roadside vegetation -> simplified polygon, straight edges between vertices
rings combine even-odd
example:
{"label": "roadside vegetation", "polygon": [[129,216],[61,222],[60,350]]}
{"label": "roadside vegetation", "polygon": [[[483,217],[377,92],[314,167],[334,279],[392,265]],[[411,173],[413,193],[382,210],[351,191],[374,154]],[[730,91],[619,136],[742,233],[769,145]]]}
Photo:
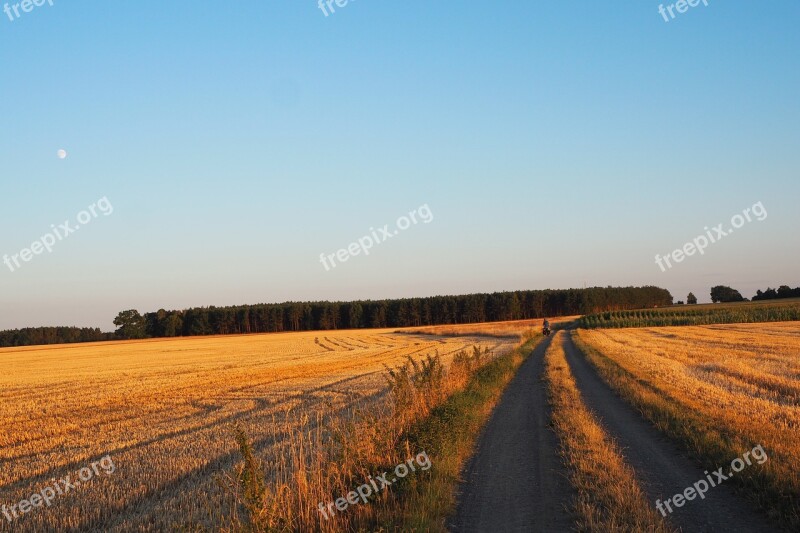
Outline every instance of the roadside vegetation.
{"label": "roadside vegetation", "polygon": [[797,323],[775,323],[682,328],[607,330],[579,330],[574,340],[606,382],[663,432],[678,441],[710,471],[726,465],[746,451],[761,444],[770,458],[764,463],[749,466],[732,479],[748,497],[788,530],[800,530],[800,419],[800,359],[800,333]]}
{"label": "roadside vegetation", "polygon": [[664,308],[633,310],[612,311],[586,315],[579,320],[579,326],[586,329],[601,328],[619,328],[669,326],[683,326],[734,323],[743,323],[789,321],[800,321],[800,300],[791,299],[781,301],[753,302],[680,306],[675,306]]}
{"label": "roadside vegetation", "polygon": [[[515,350],[498,356],[478,348],[457,353],[446,368],[437,354],[417,359],[410,357],[404,365],[386,369],[387,392],[379,401],[353,408],[345,416],[329,417],[322,413],[306,419],[300,428],[284,432],[275,427],[274,438],[289,441],[289,452],[279,463],[263,464],[255,458],[247,437],[240,428],[233,429],[242,459],[235,473],[221,480],[231,494],[230,531],[272,532],[277,531],[445,531],[445,521],[455,507],[454,492],[463,466],[471,454],[479,432],[495,403],[521,363],[541,337],[530,331],[527,341]],[[351,505],[344,511],[325,518],[318,508],[355,490],[370,478],[393,469],[421,452],[426,452],[433,467],[425,471],[418,471],[370,496],[368,502]],[[264,477],[265,466],[270,471],[269,480]]]}
{"label": "roadside vegetation", "polygon": [[672,531],[655,510],[637,481],[633,469],[626,463],[619,447],[608,435],[584,403],[566,359],[562,343],[563,332],[558,332],[548,348],[545,357],[545,373],[550,401],[552,406],[553,426],[561,444],[561,452],[570,471],[570,479],[578,494],[574,505],[578,531],[596,532],[615,531],[631,531],[667,532]]}

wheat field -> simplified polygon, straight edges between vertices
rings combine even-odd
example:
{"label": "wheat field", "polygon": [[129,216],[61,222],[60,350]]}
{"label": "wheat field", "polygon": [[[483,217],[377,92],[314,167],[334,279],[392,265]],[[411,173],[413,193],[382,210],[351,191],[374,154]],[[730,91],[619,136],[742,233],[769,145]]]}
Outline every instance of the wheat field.
{"label": "wheat field", "polygon": [[125,531],[199,530],[227,522],[226,494],[220,479],[238,460],[230,425],[239,423],[264,455],[265,463],[279,461],[289,445],[275,436],[274,427],[307,427],[310,412],[334,417],[356,404],[368,405],[386,391],[385,366],[401,365],[408,357],[439,353],[446,364],[455,353],[477,346],[499,355],[517,346],[514,339],[474,336],[448,337],[399,333],[386,329],[170,339],[0,349],[0,503],[9,507],[63,478],[108,454],[117,468],[110,474],[104,473],[53,500],[51,507],[38,507],[10,522],[0,514],[0,531],[88,530]]}
{"label": "wheat field", "polygon": [[799,501],[800,489],[800,322],[599,330],[579,330],[578,342],[607,381],[666,432],[684,441],[692,453],[712,464],[723,464],[757,445],[762,445],[770,458],[761,468],[744,470],[738,479],[747,486],[752,497],[792,527],[800,527]]}
{"label": "wheat field", "polygon": [[[497,322],[475,323],[428,326],[417,328],[406,328],[398,331],[435,335],[455,336],[476,335],[498,337],[509,337],[522,338],[541,331],[543,324],[543,319],[531,319]],[[569,323],[579,319],[580,315],[556,317],[548,319],[552,327],[565,326]]]}

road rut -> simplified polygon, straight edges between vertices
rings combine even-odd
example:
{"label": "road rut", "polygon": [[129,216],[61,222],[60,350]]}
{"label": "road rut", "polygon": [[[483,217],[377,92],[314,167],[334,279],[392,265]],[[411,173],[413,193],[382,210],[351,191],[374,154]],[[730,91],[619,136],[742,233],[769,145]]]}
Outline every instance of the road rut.
{"label": "road rut", "polygon": [[[701,467],[641,416],[638,412],[616,394],[599,376],[580,350],[574,344],[570,335],[563,337],[566,357],[585,403],[595,414],[608,434],[622,447],[626,461],[635,471],[644,491],[655,506],[656,499],[666,500],[690,487],[698,480],[706,479],[706,475]],[[704,499],[695,498],[679,508],[672,506],[673,512],[667,516],[671,523],[685,532],[761,532],[776,531],[775,527],[770,525],[765,515],[734,493],[732,485],[723,483],[708,490]],[[729,465],[725,465],[725,475],[730,470]]]}

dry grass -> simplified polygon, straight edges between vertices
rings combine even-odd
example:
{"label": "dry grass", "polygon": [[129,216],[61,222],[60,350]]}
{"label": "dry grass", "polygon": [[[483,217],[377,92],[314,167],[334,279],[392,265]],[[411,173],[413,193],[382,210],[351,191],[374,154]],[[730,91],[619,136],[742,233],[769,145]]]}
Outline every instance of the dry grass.
{"label": "dry grass", "polygon": [[[424,421],[455,392],[463,389],[479,369],[498,358],[474,346],[471,354],[464,350],[454,355],[447,371],[438,355],[417,360],[411,357],[397,368],[387,368],[386,378],[389,385],[389,394],[369,403],[348,407],[347,415],[331,417],[318,410],[316,417],[304,417],[296,428],[276,426],[273,438],[288,441],[287,453],[281,462],[268,465],[273,478],[261,484],[261,468],[239,469],[237,478],[244,481],[230,483],[237,507],[247,509],[245,513],[233,513],[232,530],[261,532],[292,531],[319,531],[323,532],[364,531],[387,525],[403,526],[413,512],[401,493],[421,492],[409,490],[409,484],[415,485],[436,472],[418,473],[402,480],[399,487],[395,485],[372,496],[368,505],[359,502],[344,511],[329,508],[324,517],[318,508],[345,496],[372,476],[391,471],[397,465],[422,452],[430,453],[438,471],[440,455],[430,448],[422,449],[411,441],[411,428]],[[240,437],[239,441],[246,467],[249,461],[248,443]],[[447,503],[443,498],[426,498],[426,502]],[[255,499],[248,496],[253,493],[259,493]]]}
{"label": "dry grass", "polygon": [[[308,419],[292,432],[279,427],[275,436],[289,441],[287,460],[269,466],[274,478],[263,485],[259,480],[261,468],[239,470],[237,478],[247,481],[229,483],[236,493],[235,503],[249,511],[230,514],[235,517],[231,530],[261,532],[290,531],[402,531],[444,531],[443,524],[454,504],[453,489],[483,420],[502,389],[524,357],[523,347],[498,356],[474,346],[471,352],[461,351],[454,356],[446,370],[438,356],[415,360],[411,358],[398,368],[388,369],[389,394],[369,404],[368,408],[354,407],[345,417]],[[329,509],[324,519],[318,509],[354,490],[371,476],[392,471],[394,467],[424,451],[434,464],[430,471],[413,475],[370,497],[369,504],[350,505],[346,511]],[[251,462],[245,441],[240,445],[246,465]],[[530,350],[538,337],[525,345]],[[255,502],[247,495],[259,493]]]}
{"label": "dry grass", "polygon": [[787,526],[796,530],[800,525],[800,359],[800,322],[777,323],[636,329],[579,331],[578,342],[607,381],[636,406],[662,430],[684,442],[689,450],[709,467],[723,465],[755,446],[762,445],[770,458],[765,464],[750,466],[734,479],[743,484],[749,496]]}
{"label": "dry grass", "polygon": [[[438,351],[447,366],[455,353],[476,345],[501,354],[516,345],[509,340],[480,337],[444,338],[393,334],[389,329],[173,339],[9,349],[0,350],[3,371],[0,375],[0,504],[10,505],[51,484],[50,479],[68,474],[109,453],[118,468],[112,476],[103,476],[57,499],[50,508],[35,509],[12,524],[0,518],[0,531],[31,531],[83,529],[102,523],[104,531],[161,531],[229,523],[232,511],[229,494],[216,478],[220,472],[230,472],[241,459],[230,426],[237,422],[248,436],[258,457],[262,459],[270,482],[276,481],[275,472],[290,472],[305,459],[291,455],[306,444],[329,436],[324,427],[355,431],[346,425],[352,411],[379,404],[386,391],[385,365],[397,366],[410,355],[417,357]],[[363,431],[381,432],[361,419]],[[308,501],[308,513],[314,513],[318,501]]]}
{"label": "dry grass", "polygon": [[575,507],[578,531],[604,532],[608,531],[653,532],[666,532],[670,530],[655,510],[636,480],[634,471],[625,461],[620,448],[610,438],[584,403],[566,359],[561,340],[563,333],[559,331],[545,354],[546,377],[550,399],[553,409],[553,424],[560,441],[562,453],[570,470],[570,479],[578,494]]}

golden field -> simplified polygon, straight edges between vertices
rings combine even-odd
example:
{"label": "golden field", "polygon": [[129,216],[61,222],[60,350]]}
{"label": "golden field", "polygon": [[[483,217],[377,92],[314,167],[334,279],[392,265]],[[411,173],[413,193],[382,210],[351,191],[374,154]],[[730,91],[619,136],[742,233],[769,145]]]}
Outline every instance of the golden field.
{"label": "golden field", "polygon": [[[416,328],[406,328],[398,331],[426,334],[452,336],[475,335],[499,337],[511,337],[522,338],[532,333],[540,334],[544,319],[527,319],[511,321],[430,326]],[[548,319],[552,327],[563,326],[580,318],[580,315],[572,316],[554,317]]]}
{"label": "golden field", "polygon": [[230,426],[237,422],[244,428],[268,467],[281,462],[294,444],[280,437],[293,427],[306,429],[315,412],[329,419],[345,413],[355,404],[368,405],[386,392],[385,365],[393,367],[405,362],[407,357],[439,353],[446,365],[455,353],[477,346],[499,355],[518,345],[514,339],[467,335],[453,338],[399,333],[387,329],[168,339],[0,349],[0,428],[0,505],[11,506],[72,473],[109,454],[117,469],[110,475],[104,474],[53,500],[53,506],[35,509],[10,524],[0,514],[0,531],[32,531],[86,529],[102,523],[107,531],[161,531],[229,523],[230,504],[218,479],[240,460]]}
{"label": "golden field", "polygon": [[800,489],[800,322],[602,330],[579,330],[576,341],[606,380],[661,429],[684,442],[688,449],[708,466],[723,465],[755,446],[762,445],[770,458],[765,464],[745,469],[737,477],[751,497],[789,528],[800,527],[798,512]]}

